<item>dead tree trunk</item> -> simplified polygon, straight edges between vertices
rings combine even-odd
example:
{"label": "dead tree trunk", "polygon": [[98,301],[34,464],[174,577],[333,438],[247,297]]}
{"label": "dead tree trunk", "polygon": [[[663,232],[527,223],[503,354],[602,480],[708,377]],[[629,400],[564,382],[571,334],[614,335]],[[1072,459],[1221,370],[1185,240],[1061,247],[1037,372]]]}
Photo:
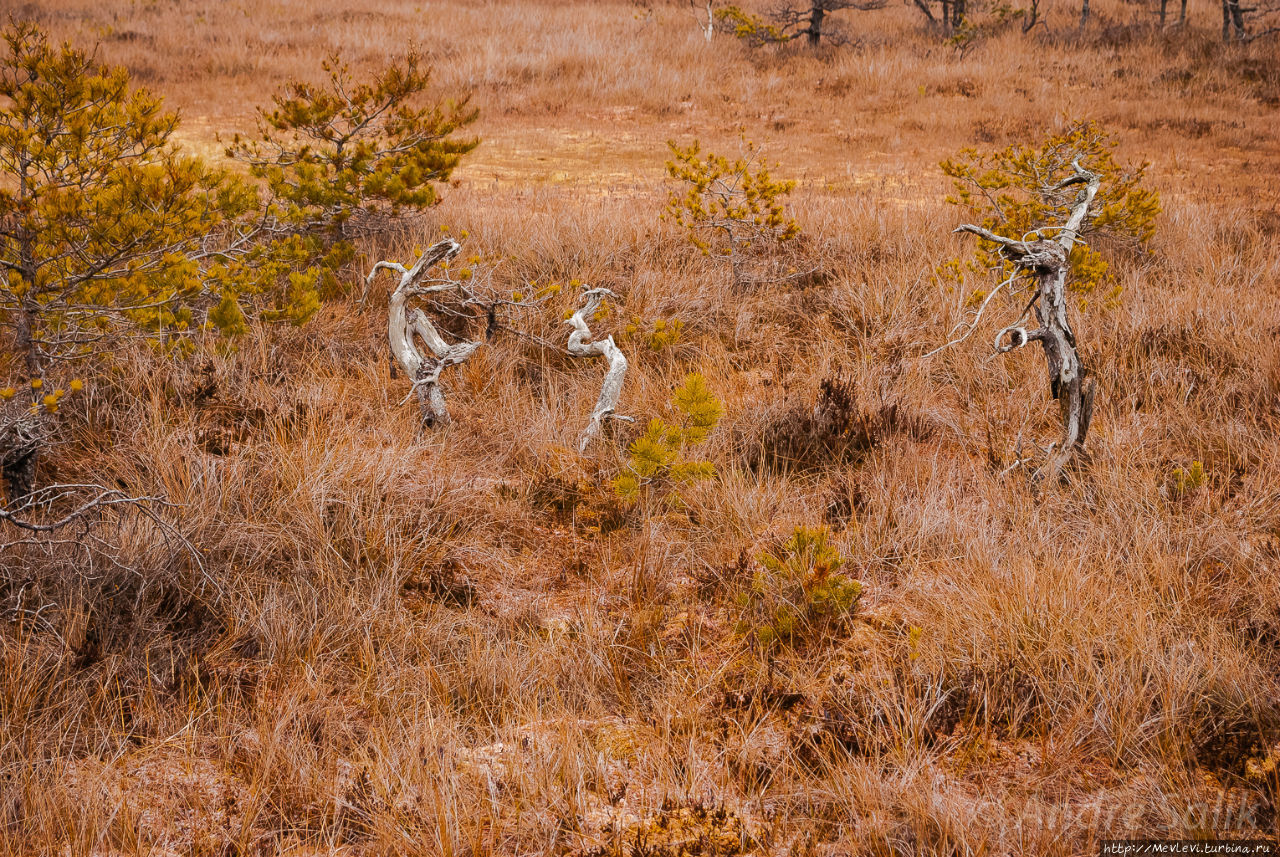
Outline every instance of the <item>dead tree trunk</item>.
{"label": "dead tree trunk", "polygon": [[[0,467],[11,502],[29,494],[34,490],[36,482],[36,470],[41,451],[49,441],[51,434],[45,410],[38,407],[28,409],[20,396],[8,403],[7,413],[0,410]],[[15,311],[15,344],[19,352],[23,354],[28,381],[43,380],[45,362],[35,333],[38,308],[30,298],[24,298],[22,306]],[[35,282],[34,266],[24,266],[21,274],[27,283]],[[28,242],[24,241],[22,253],[26,259],[32,252]]]}
{"label": "dead tree trunk", "polygon": [[927,0],[912,0],[915,4],[925,16],[930,26],[934,26],[937,24],[937,20],[928,4]]}
{"label": "dead tree trunk", "polygon": [[1229,41],[1234,36],[1238,39],[1243,36],[1243,17],[1238,3],[1231,0],[1222,0],[1223,23],[1222,30],[1222,38],[1224,42]]}
{"label": "dead tree trunk", "polygon": [[[715,31],[716,19],[714,5],[714,0],[706,0],[705,4],[700,3],[700,0],[689,0],[689,5],[706,42],[711,44]],[[704,8],[700,14],[699,10],[700,6]],[[705,19],[701,16],[705,15]]]}
{"label": "dead tree trunk", "polygon": [[1038,6],[1039,0],[1031,0],[1021,28],[1023,33],[1027,33],[1031,31],[1039,21],[1039,13]]}
{"label": "dead tree trunk", "polygon": [[[388,319],[388,340],[395,361],[414,384],[404,402],[416,394],[419,401],[423,425],[429,428],[445,425],[451,422],[439,376],[445,368],[465,362],[483,343],[477,341],[463,341],[450,346],[421,309],[408,310],[410,298],[453,291],[462,298],[463,306],[483,309],[487,324],[488,336],[499,328],[496,314],[499,303],[520,306],[533,305],[479,297],[468,285],[445,274],[433,279],[427,277],[433,267],[457,255],[462,248],[453,240],[444,240],[430,247],[410,270],[393,261],[377,261],[367,278],[364,300],[375,277],[383,269],[400,272],[400,281],[390,297]],[[606,288],[588,289],[584,286],[583,303],[566,322],[573,329],[568,338],[567,353],[575,357],[602,356],[609,362],[597,403],[578,443],[581,451],[600,433],[606,419],[632,420],[615,413],[628,366],[626,358],[610,336],[593,342],[587,320],[598,310],[605,297],[617,297]]]}
{"label": "dead tree trunk", "polygon": [[1031,241],[1018,241],[1000,236],[982,227],[966,224],[955,230],[970,232],[999,245],[1001,254],[1020,270],[1032,276],[1038,287],[1027,309],[1033,307],[1040,327],[1031,332],[1020,326],[1022,319],[1000,331],[995,338],[996,352],[1006,353],[1034,341],[1040,343],[1046,359],[1052,396],[1060,403],[1062,434],[1046,463],[1036,475],[1037,480],[1056,480],[1072,457],[1083,445],[1090,425],[1096,384],[1081,362],[1066,310],[1066,283],[1069,271],[1069,256],[1100,183],[1100,177],[1083,169],[1077,160],[1073,164],[1075,175],[1059,185],[1059,189],[1077,184],[1083,185],[1067,221],[1056,238]]}
{"label": "dead tree trunk", "polygon": [[1245,40],[1247,36],[1244,18],[1244,11],[1238,0],[1222,0],[1223,20],[1222,37],[1224,42],[1229,41],[1233,36],[1238,40]]}
{"label": "dead tree trunk", "polygon": [[579,441],[579,451],[584,451],[591,441],[600,434],[604,420],[613,419],[632,421],[630,417],[619,416],[615,413],[628,366],[626,358],[610,336],[603,340],[590,341],[591,333],[585,320],[595,313],[605,298],[617,296],[607,288],[590,289],[584,286],[584,302],[566,322],[574,329],[570,334],[567,348],[570,354],[577,357],[603,356],[609,364],[597,403]]}
{"label": "dead tree trunk", "polygon": [[812,7],[808,28],[806,32],[808,44],[811,46],[816,47],[820,42],[822,34],[822,27],[826,12],[825,8],[821,2],[815,2]]}
{"label": "dead tree trunk", "polygon": [[50,431],[42,409],[30,410],[23,399],[17,397],[0,410],[0,470],[6,483],[8,500],[12,502],[30,494],[35,488],[36,469],[40,451],[50,440]]}
{"label": "dead tree trunk", "polygon": [[[432,428],[449,424],[450,419],[439,380],[444,368],[464,362],[482,343],[465,341],[454,345],[448,344],[421,310],[408,311],[407,304],[412,297],[456,289],[457,285],[451,281],[430,286],[422,284],[432,266],[458,255],[461,246],[448,238],[430,247],[409,270],[394,262],[381,261],[375,264],[367,279],[370,283],[381,269],[397,270],[401,275],[400,282],[390,297],[388,323],[389,344],[395,360],[411,381],[419,402],[424,427]],[[415,337],[428,349],[425,353],[418,346]]]}

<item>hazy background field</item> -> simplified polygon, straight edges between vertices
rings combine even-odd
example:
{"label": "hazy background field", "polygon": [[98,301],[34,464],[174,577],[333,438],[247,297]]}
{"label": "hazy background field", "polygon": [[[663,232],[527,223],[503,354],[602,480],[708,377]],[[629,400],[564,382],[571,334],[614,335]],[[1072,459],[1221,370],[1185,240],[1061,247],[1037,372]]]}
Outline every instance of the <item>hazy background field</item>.
{"label": "hazy background field", "polygon": [[[1280,743],[1280,213],[1280,64],[1273,40],[1223,47],[1218,6],[1192,0],[1189,27],[1160,34],[1144,6],[1097,2],[1095,22],[1077,36],[1074,7],[1050,6],[1048,31],[999,33],[961,50],[922,28],[910,5],[843,16],[857,41],[843,48],[750,50],[725,34],[706,45],[685,5],[599,2],[46,2],[4,7],[121,65],[183,112],[182,142],[214,159],[286,79],[316,77],[331,51],[369,71],[413,45],[431,57],[441,93],[472,92],[481,143],[422,222],[366,246],[367,259],[404,258],[447,230],[500,263],[492,277],[510,290],[579,278],[623,296],[595,331],[620,335],[629,320],[681,319],[682,342],[658,353],[632,338],[623,412],[667,417],[670,392],[689,371],[703,373],[727,413],[703,451],[719,475],[684,492],[682,509],[619,504],[607,484],[621,470],[633,428],[580,456],[574,440],[599,391],[600,368],[503,337],[447,377],[454,427],[420,436],[405,379],[389,375],[383,283],[368,308],[334,301],[307,328],[258,330],[230,352],[211,343],[189,362],[164,361],[141,348],[112,363],[74,410],[55,473],[169,498],[177,527],[204,558],[200,572],[143,526],[120,533],[130,567],[84,569],[69,548],[10,555],[0,645],[0,854],[1091,854],[1108,835],[1276,834]],[[1165,209],[1149,253],[1113,257],[1123,296],[1114,308],[1092,301],[1075,330],[1100,386],[1087,463],[1069,486],[1033,494],[1009,467],[1018,437],[1052,438],[1057,414],[1036,352],[991,359],[988,333],[923,362],[964,314],[967,295],[935,280],[934,266],[966,250],[938,161],[963,148],[1035,140],[1075,119],[1097,119],[1116,134],[1122,161],[1147,162]],[[661,221],[667,138],[734,153],[741,131],[794,179],[802,255],[822,276],[745,294]],[[799,526],[827,526],[864,593],[855,625],[768,663],[735,628],[728,590],[740,558],[775,549]],[[809,411],[824,379],[854,384],[859,413],[885,414],[875,445],[842,464],[811,460],[785,471],[759,465],[759,446]],[[1207,482],[1189,493],[1170,489],[1173,472],[1202,461]],[[558,339],[569,290],[534,327]]]}

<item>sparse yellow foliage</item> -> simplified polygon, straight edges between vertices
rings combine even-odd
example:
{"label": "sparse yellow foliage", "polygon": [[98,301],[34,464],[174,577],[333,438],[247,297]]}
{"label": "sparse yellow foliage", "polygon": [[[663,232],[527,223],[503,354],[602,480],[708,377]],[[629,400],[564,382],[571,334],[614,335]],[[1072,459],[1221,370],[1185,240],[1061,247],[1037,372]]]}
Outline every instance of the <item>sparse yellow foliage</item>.
{"label": "sparse yellow foliage", "polygon": [[1175,499],[1184,498],[1202,488],[1207,483],[1207,474],[1201,461],[1195,459],[1188,468],[1179,467],[1175,468],[1170,475],[1168,482],[1169,494]]}
{"label": "sparse yellow foliage", "polygon": [[713,477],[716,469],[710,462],[686,459],[686,448],[704,443],[723,414],[722,405],[712,393],[701,375],[690,374],[672,396],[672,405],[679,414],[678,422],[672,425],[656,417],[650,421],[644,433],[629,446],[630,458],[626,470],[613,481],[614,490],[621,499],[634,500],[644,491],[660,484],[671,488],[671,483],[688,483]]}
{"label": "sparse yellow foliage", "polygon": [[678,183],[678,188],[670,192],[663,217],[686,231],[692,244],[708,256],[729,261],[737,269],[743,254],[775,247],[800,235],[799,226],[787,211],[783,200],[795,187],[795,181],[774,179],[768,164],[759,158],[756,145],[744,139],[744,155],[734,160],[709,152],[704,155],[697,139],[684,149],[672,140],[667,143],[672,156],[666,165],[669,177]]}
{"label": "sparse yellow foliage", "polygon": [[[1114,159],[1115,139],[1095,121],[1077,122],[1037,145],[1014,145],[990,154],[966,147],[956,158],[941,162],[942,171],[953,179],[954,193],[946,201],[972,211],[982,226],[1002,236],[1019,240],[1056,237],[1056,229],[1067,221],[1078,188],[1057,186],[1072,174],[1071,161],[1078,157],[1083,167],[1101,176],[1101,185],[1080,232],[1085,241],[1077,242],[1070,254],[1071,277],[1069,285],[1075,292],[1088,295],[1104,285],[1108,290],[1104,305],[1114,306],[1120,293],[1105,257],[1088,243],[1091,236],[1137,249],[1144,247],[1154,235],[1160,204],[1158,192],[1144,186],[1146,166],[1124,167]],[[1003,271],[1002,279],[1011,273],[1010,264],[1001,258],[995,244],[979,239],[974,257],[964,268],[977,274],[994,268]],[[958,280],[963,276],[960,261],[951,259],[937,270],[941,279]]]}
{"label": "sparse yellow foliage", "polygon": [[733,4],[716,10],[713,15],[716,21],[736,37],[754,46],[789,41],[798,34],[784,32],[780,27],[765,20],[759,16]]}

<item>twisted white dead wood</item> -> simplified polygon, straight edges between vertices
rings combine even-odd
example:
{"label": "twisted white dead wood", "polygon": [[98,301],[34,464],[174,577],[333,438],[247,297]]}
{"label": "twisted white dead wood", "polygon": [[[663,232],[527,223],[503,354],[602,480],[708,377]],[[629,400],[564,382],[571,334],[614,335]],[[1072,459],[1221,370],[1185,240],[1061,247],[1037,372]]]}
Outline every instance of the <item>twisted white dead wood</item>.
{"label": "twisted white dead wood", "polygon": [[[715,17],[714,0],[705,0],[705,4],[700,0],[689,0],[689,5],[706,42],[710,43],[714,37],[716,21]],[[701,12],[700,7],[706,7]]]}
{"label": "twisted white dead wood", "polygon": [[[1069,255],[1100,185],[1100,177],[1084,169],[1077,158],[1072,164],[1075,174],[1057,186],[1058,190],[1074,185],[1082,185],[1067,222],[1056,238],[1031,241],[1009,239],[972,224],[961,225],[956,231],[972,233],[999,245],[1001,255],[1015,265],[1015,273],[1026,272],[1037,281],[1036,292],[1018,320],[998,332],[994,344],[997,353],[1006,353],[1034,341],[1041,344],[1048,367],[1051,391],[1061,408],[1062,437],[1046,463],[1037,474],[1037,480],[1055,480],[1076,451],[1083,446],[1091,419],[1095,388],[1095,381],[1089,377],[1078,355],[1075,338],[1066,313],[1066,281],[1069,271]],[[1040,327],[1029,331],[1021,325],[1028,311],[1033,307]]]}
{"label": "twisted white dead wood", "polygon": [[[432,267],[457,255],[461,248],[457,242],[447,239],[429,247],[409,270],[397,262],[378,261],[366,279],[366,290],[382,268],[401,273],[400,282],[390,297],[388,323],[389,344],[394,358],[413,384],[410,396],[416,393],[419,400],[423,424],[429,428],[448,424],[450,419],[439,379],[444,368],[464,363],[482,343],[466,341],[453,345],[448,344],[421,310],[408,311],[407,305],[409,298],[456,289],[458,284],[449,281],[424,286],[427,274]],[[430,353],[424,353],[415,342],[416,336]]]}
{"label": "twisted white dead wood", "polygon": [[632,418],[615,414],[628,365],[626,358],[610,336],[603,340],[591,341],[591,332],[585,320],[596,312],[605,298],[618,296],[607,288],[588,288],[584,285],[583,303],[566,322],[574,329],[570,334],[567,347],[570,354],[576,357],[603,356],[608,362],[608,368],[602,386],[599,398],[588,423],[580,438],[578,451],[584,451],[593,439],[599,436],[604,419],[610,418],[631,422]]}

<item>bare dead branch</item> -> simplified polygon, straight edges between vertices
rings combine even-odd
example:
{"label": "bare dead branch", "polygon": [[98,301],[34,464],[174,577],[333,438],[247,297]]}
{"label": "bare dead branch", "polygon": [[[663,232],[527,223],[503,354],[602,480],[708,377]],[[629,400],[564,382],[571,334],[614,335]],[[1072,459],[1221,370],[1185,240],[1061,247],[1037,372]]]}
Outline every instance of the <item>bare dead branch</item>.
{"label": "bare dead branch", "polygon": [[594,314],[605,299],[618,296],[607,288],[590,288],[584,285],[583,303],[566,322],[574,329],[570,334],[567,347],[570,354],[577,357],[603,356],[608,362],[609,366],[603,382],[600,395],[589,421],[580,438],[578,451],[584,451],[591,441],[600,434],[603,421],[610,418],[632,422],[632,417],[619,416],[615,413],[628,365],[626,358],[610,336],[602,340],[591,341],[591,332],[585,320]]}
{"label": "bare dead branch", "polygon": [[[22,537],[0,541],[0,551],[10,551],[21,546],[33,546],[43,551],[59,546],[96,551],[99,558],[123,568],[114,555],[118,547],[95,532],[106,523],[108,513],[114,513],[118,525],[123,522],[123,515],[132,512],[155,528],[155,538],[174,543],[188,555],[199,572],[201,585],[222,592],[220,584],[206,574],[200,551],[161,513],[161,509],[174,509],[178,506],[159,496],[132,496],[121,490],[93,483],[83,484],[57,483],[37,489],[0,509],[0,525],[6,524],[24,534]],[[68,502],[75,502],[72,509],[41,520],[53,509]]]}
{"label": "bare dead branch", "polygon": [[[31,533],[46,533],[55,531],[81,520],[94,511],[114,506],[129,505],[143,507],[147,504],[174,505],[159,497],[151,496],[132,497],[121,491],[94,484],[86,485],[54,484],[22,497],[18,506],[10,509],[0,508],[0,521]],[[53,500],[77,490],[86,490],[94,493],[93,497],[83,502],[71,511],[52,521],[38,522],[19,516],[23,511],[32,511],[39,507],[50,504]]]}
{"label": "bare dead branch", "polygon": [[[410,298],[432,293],[461,289],[460,285],[451,279],[427,284],[427,275],[434,266],[456,256],[462,247],[449,238],[430,246],[410,269],[395,262],[382,261],[375,263],[366,280],[365,294],[379,271],[385,269],[400,272],[401,278],[389,301],[388,338],[393,357],[413,384],[411,394],[416,393],[419,400],[423,423],[427,427],[446,425],[450,420],[439,378],[444,368],[465,362],[482,343],[467,341],[450,345],[420,309],[409,312],[407,305]],[[426,348],[425,352],[417,346],[419,341]]]}
{"label": "bare dead branch", "polygon": [[963,322],[956,327],[967,327],[962,335],[923,355],[919,359],[928,358],[952,346],[963,342],[976,330],[987,307],[995,296],[1005,287],[1011,284],[1020,275],[1021,271],[1015,269],[1014,273],[1008,278],[993,289],[986,297],[971,322]]}

